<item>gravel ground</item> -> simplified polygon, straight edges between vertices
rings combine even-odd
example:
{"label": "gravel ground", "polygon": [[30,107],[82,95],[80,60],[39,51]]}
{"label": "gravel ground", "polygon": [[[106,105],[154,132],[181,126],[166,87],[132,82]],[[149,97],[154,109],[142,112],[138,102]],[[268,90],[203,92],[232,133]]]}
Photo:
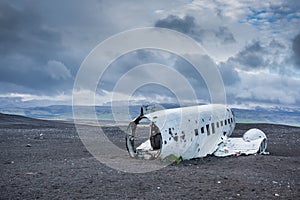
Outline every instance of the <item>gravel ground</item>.
{"label": "gravel ground", "polygon": [[[45,121],[10,115],[0,114],[0,199],[292,199],[300,199],[300,128],[279,125],[261,124],[238,124],[234,132],[234,136],[240,136],[247,130],[254,127],[259,128],[265,132],[268,138],[268,147],[269,155],[259,155],[219,158],[211,156],[205,158],[183,161],[178,164],[172,164],[160,170],[139,174],[126,173],[112,169],[96,160],[85,148],[77,134],[74,125],[60,122]],[[108,137],[117,145],[125,150],[124,134],[119,127],[110,126],[102,128]],[[94,131],[100,127],[84,126],[87,131]]]}

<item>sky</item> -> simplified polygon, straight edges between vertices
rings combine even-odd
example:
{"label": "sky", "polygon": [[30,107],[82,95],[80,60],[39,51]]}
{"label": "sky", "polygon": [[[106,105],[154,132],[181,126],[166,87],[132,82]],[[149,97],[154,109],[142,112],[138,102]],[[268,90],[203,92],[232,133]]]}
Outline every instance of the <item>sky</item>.
{"label": "sky", "polygon": [[[112,36],[128,30],[147,27],[154,27],[171,29],[189,36],[202,46],[210,59],[217,67],[224,83],[227,103],[233,107],[249,108],[262,107],[300,108],[300,1],[286,0],[255,1],[249,0],[212,0],[184,1],[176,0],[152,1],[114,0],[110,1],[98,0],[81,1],[77,0],[47,1],[30,0],[26,1],[17,1],[1,0],[0,6],[0,107],[39,106],[62,104],[72,105],[72,93],[77,74],[83,61],[96,46]],[[116,83],[136,66],[153,63],[169,66],[180,73],[194,89],[198,103],[210,103],[210,95],[206,84],[201,75],[197,74],[190,63],[177,55],[160,50],[150,49],[142,49],[127,53],[113,61],[102,77],[95,95],[99,105],[105,105],[110,102]],[[176,102],[176,94],[170,88],[156,84],[148,84],[140,87],[130,96],[131,100],[161,103],[169,103]],[[137,78],[145,76],[147,80],[153,78],[153,82],[157,83],[158,79],[151,71],[151,65],[138,76],[127,77],[126,85],[134,84]],[[167,72],[163,68],[155,68],[160,77],[171,79]],[[169,84],[180,89],[178,81],[174,80]],[[186,90],[182,87],[178,92],[183,99]],[[119,94],[126,99],[129,94]],[[188,94],[185,101],[189,100]]]}

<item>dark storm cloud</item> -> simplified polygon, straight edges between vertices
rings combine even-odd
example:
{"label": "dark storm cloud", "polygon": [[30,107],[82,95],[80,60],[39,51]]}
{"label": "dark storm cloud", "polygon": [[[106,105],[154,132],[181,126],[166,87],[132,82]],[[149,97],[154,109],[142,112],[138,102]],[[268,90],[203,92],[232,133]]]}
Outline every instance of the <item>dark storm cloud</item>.
{"label": "dark storm cloud", "polygon": [[259,41],[257,41],[245,47],[245,49],[237,54],[236,58],[234,60],[246,68],[255,69],[259,68],[263,68],[265,65],[264,59],[263,58],[264,50],[261,45]]}
{"label": "dark storm cloud", "polygon": [[119,79],[124,75],[130,70],[137,66],[144,64],[151,63],[159,63],[165,65],[169,65],[168,60],[163,56],[173,56],[166,52],[161,50],[141,49],[143,50],[139,50],[128,53],[124,55],[123,55],[114,61],[106,70],[101,78],[100,85],[98,86],[102,89],[106,90],[111,91]]}
{"label": "dark storm cloud", "polygon": [[[127,72],[137,66],[149,63],[158,63],[169,67],[175,70],[193,87],[195,92],[199,99],[209,101],[210,96],[205,82],[201,75],[198,72],[191,64],[184,59],[174,54],[162,50],[142,49],[144,50],[139,50],[126,54],[122,56],[111,64],[105,72],[101,78],[100,84],[98,86],[98,93],[102,95],[102,90],[108,91],[112,91],[115,86],[122,76],[126,76],[130,80],[134,81],[136,79],[143,79],[144,75],[146,80],[148,75],[146,69],[144,74],[139,74],[139,77],[128,77]],[[166,97],[174,97],[168,92],[163,88],[152,85],[150,86],[144,87],[140,90],[136,93],[143,96],[157,98],[158,95]],[[156,71],[157,77],[161,77],[163,79],[173,80],[175,78],[162,75],[160,71]],[[183,83],[178,83],[175,79],[173,84],[185,84]]]}
{"label": "dark storm cloud", "polygon": [[46,93],[49,95],[54,92],[67,91],[71,91],[74,78],[80,64],[92,49],[100,42],[112,35],[120,31],[145,25],[149,21],[155,21],[151,19],[154,10],[162,7],[170,2],[161,3],[160,1],[148,3],[142,7],[137,3],[125,1],[116,3],[111,1],[101,1],[93,0],[83,4],[81,1],[74,0],[58,1],[38,1],[32,0],[29,2],[4,0],[0,2],[0,78],[1,86],[5,88],[5,85],[14,85],[13,90],[7,90],[7,93],[15,92]]}
{"label": "dark storm cloud", "polygon": [[295,70],[300,69],[300,33],[293,40],[291,45],[292,47],[293,55],[286,53],[291,51],[290,47],[287,46],[279,42],[274,39],[268,44],[263,44],[259,41],[254,41],[248,44],[248,45],[235,55],[229,58],[226,62],[222,63],[223,66],[230,66],[248,71],[253,71],[263,69],[267,69],[268,71],[290,76],[295,75]]}
{"label": "dark storm cloud", "polygon": [[276,71],[280,73],[290,73],[291,70],[287,64],[287,62],[281,60],[281,56],[286,52],[286,46],[276,40],[272,40],[269,44],[263,44],[259,41],[254,41],[245,46],[242,50],[235,55],[229,58],[224,65],[231,66],[242,69],[248,71],[262,69],[268,69],[271,71]]}
{"label": "dark storm cloud", "polygon": [[231,86],[235,84],[240,82],[241,80],[238,73],[234,68],[234,67],[227,65],[226,64],[222,62],[223,63],[220,63],[218,67],[219,67],[220,72],[225,85],[226,86]]}
{"label": "dark storm cloud", "polygon": [[155,23],[155,27],[158,27],[171,29],[187,34],[193,34],[193,32],[195,28],[195,18],[191,16],[186,16],[182,19],[177,16],[173,15],[169,15],[167,18],[159,20]]}
{"label": "dark storm cloud", "polygon": [[[71,84],[65,80],[67,80],[71,78],[69,70],[60,60],[62,60],[65,49],[62,43],[61,34],[58,32],[42,23],[40,14],[31,6],[29,4],[25,6],[14,5],[11,1],[2,1],[0,4],[0,11],[1,15],[0,20],[0,54],[1,58],[0,63],[0,81],[2,85],[9,84],[19,85],[22,91],[17,91],[19,87],[14,87],[15,90],[9,92],[28,92],[35,88],[38,93],[43,93],[60,92],[60,88],[69,88]],[[59,70],[55,73],[53,69]]]}
{"label": "dark storm cloud", "polygon": [[45,60],[49,57],[49,53],[54,54],[62,48],[61,41],[61,37],[59,33],[55,31],[45,27],[40,20],[41,18],[35,10],[29,6],[24,7],[20,9],[12,5],[8,2],[0,2],[0,11],[2,15],[0,18],[0,41],[1,43],[0,52],[2,55],[15,54],[19,54],[29,56],[33,56],[41,61]]}
{"label": "dark storm cloud", "polygon": [[[44,94],[47,93],[59,93],[64,91],[72,86],[72,82],[67,80],[72,80],[69,74],[70,74],[65,67],[57,72],[51,72],[52,69],[48,69],[44,67],[40,69],[34,68],[30,65],[20,63],[18,67],[16,63],[15,66],[6,67],[0,68],[0,81],[1,85],[6,89],[4,90],[11,92]],[[60,64],[56,64],[57,67],[52,66],[55,68],[61,68]],[[12,84],[15,87],[7,87]],[[51,60],[47,65],[51,64]],[[33,65],[37,65],[34,62]],[[65,70],[67,71],[65,74]],[[5,93],[5,91],[2,92]]]}
{"label": "dark storm cloud", "polygon": [[204,38],[210,37],[214,37],[222,43],[225,44],[235,43],[236,41],[233,34],[231,32],[228,28],[224,26],[220,26],[216,27],[213,29],[205,29],[195,22],[197,20],[192,16],[187,15],[183,18],[181,18],[175,15],[169,15],[169,16],[163,19],[158,20],[155,24],[155,27],[158,27],[172,29],[183,33],[188,35],[201,42],[202,41],[206,39]]}
{"label": "dark storm cloud", "polygon": [[227,27],[222,26],[220,27],[219,27],[217,31],[215,33],[216,37],[220,39],[224,44],[235,43],[236,41],[233,35]]}
{"label": "dark storm cloud", "polygon": [[299,69],[300,69],[300,34],[299,34],[293,39],[292,48],[294,53],[295,67]]}

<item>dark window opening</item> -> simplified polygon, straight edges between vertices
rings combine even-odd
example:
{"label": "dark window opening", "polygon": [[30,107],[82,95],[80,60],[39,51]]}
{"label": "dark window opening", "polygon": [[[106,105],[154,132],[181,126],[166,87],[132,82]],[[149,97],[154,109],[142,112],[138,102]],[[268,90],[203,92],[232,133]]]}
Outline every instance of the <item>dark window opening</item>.
{"label": "dark window opening", "polygon": [[195,135],[196,136],[198,136],[198,129],[194,129]]}
{"label": "dark window opening", "polygon": [[228,119],[228,124],[230,124],[230,119]]}
{"label": "dark window opening", "polygon": [[201,127],[201,132],[203,135],[204,131],[204,127]]}
{"label": "dark window opening", "polygon": [[216,133],[215,132],[215,128],[214,123],[211,124],[212,128],[212,134]]}
{"label": "dark window opening", "polygon": [[153,149],[153,150],[157,150],[161,148],[161,139],[162,141],[161,133],[157,133],[156,135],[152,135],[150,138],[150,142]]}
{"label": "dark window opening", "polygon": [[221,121],[221,126],[223,126],[223,121]]}
{"label": "dark window opening", "polygon": [[219,127],[219,122],[216,123],[217,127],[218,129]]}
{"label": "dark window opening", "polygon": [[207,135],[211,135],[210,134],[209,124],[206,125]]}
{"label": "dark window opening", "polygon": [[231,122],[233,122],[233,118],[231,118]]}
{"label": "dark window opening", "polygon": [[162,141],[162,137],[159,129],[153,122],[150,127],[151,127],[150,132],[151,133],[150,138],[150,142],[153,149],[153,150],[157,150],[161,148]]}
{"label": "dark window opening", "polygon": [[225,127],[227,124],[227,120],[224,120]]}

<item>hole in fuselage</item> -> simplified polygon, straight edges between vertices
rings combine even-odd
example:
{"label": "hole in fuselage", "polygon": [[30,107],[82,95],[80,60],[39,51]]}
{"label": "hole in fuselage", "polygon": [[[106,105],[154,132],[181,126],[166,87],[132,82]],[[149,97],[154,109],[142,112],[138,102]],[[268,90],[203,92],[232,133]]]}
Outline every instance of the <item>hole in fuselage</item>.
{"label": "hole in fuselage", "polygon": [[130,147],[127,146],[127,150],[128,150],[131,156],[133,155],[136,157],[148,159],[158,158],[156,157],[160,154],[160,150],[162,146],[162,137],[159,128],[151,121],[146,118],[142,118],[142,119],[136,121],[132,123],[133,128],[130,129],[129,134],[131,136],[127,136],[127,138],[131,137],[130,139],[135,141],[127,141],[127,145]]}
{"label": "hole in fuselage", "polygon": [[146,118],[141,119],[138,123],[137,125],[136,123],[135,138],[134,136],[135,142],[135,147],[137,147],[139,146],[148,139],[149,139],[149,126],[151,122]]}

